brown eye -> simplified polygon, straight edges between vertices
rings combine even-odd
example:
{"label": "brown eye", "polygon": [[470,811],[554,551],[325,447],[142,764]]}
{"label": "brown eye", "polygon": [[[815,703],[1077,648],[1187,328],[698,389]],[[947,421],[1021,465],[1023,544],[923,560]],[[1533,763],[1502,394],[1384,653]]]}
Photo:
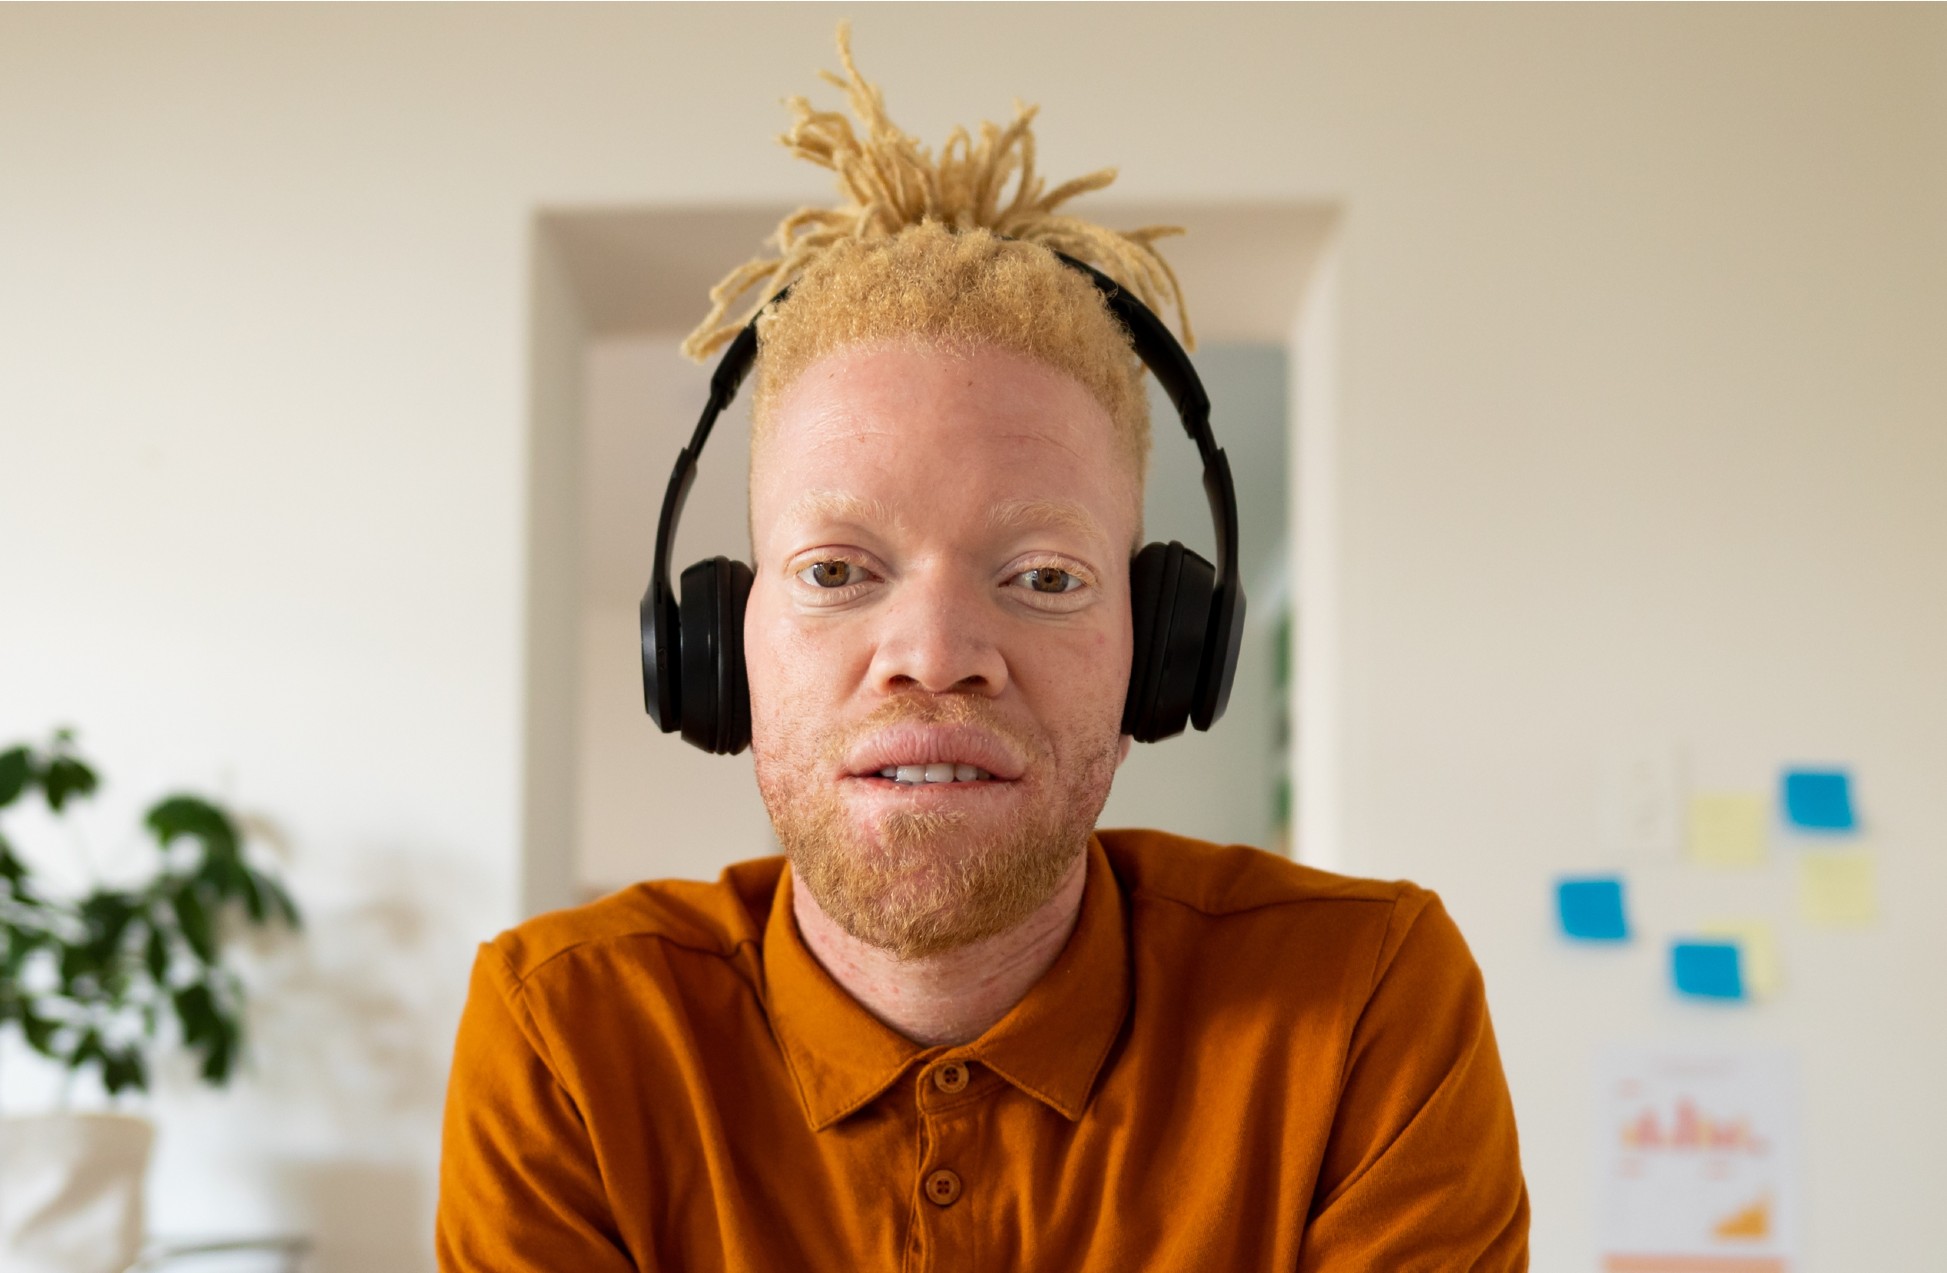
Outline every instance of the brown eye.
{"label": "brown eye", "polygon": [[1071,591],[1081,585],[1081,580],[1069,572],[1051,567],[1042,567],[1024,572],[1022,576],[1031,590],[1042,593],[1056,594]]}
{"label": "brown eye", "polygon": [[851,563],[839,560],[815,562],[799,573],[799,577],[816,587],[830,589],[840,588],[856,581],[857,570]]}

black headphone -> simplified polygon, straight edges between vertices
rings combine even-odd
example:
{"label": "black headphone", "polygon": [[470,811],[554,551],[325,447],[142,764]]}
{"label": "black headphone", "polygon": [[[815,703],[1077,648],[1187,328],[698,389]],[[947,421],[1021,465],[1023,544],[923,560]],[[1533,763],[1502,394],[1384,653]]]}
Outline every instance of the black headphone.
{"label": "black headphone", "polygon": [[[1058,251],[1061,261],[1089,276],[1132,339],[1133,348],[1172,400],[1203,461],[1203,482],[1217,531],[1216,567],[1178,542],[1147,544],[1130,562],[1134,656],[1120,731],[1148,743],[1182,732],[1188,722],[1205,731],[1223,714],[1233,684],[1246,608],[1237,567],[1238,517],[1231,471],[1209,428],[1209,400],[1185,351],[1153,312],[1106,274]],[[652,578],[639,606],[645,704],[656,725],[711,753],[736,754],[749,745],[751,730],[743,636],[745,605],[755,576],[748,565],[719,556],[683,570],[679,606],[669,584],[669,563],[675,530],[709,432],[755,363],[758,345],[755,318],[737,334],[712,375],[710,396],[688,446],[679,452],[660,513]],[[788,285],[767,304],[775,306],[790,294]]]}

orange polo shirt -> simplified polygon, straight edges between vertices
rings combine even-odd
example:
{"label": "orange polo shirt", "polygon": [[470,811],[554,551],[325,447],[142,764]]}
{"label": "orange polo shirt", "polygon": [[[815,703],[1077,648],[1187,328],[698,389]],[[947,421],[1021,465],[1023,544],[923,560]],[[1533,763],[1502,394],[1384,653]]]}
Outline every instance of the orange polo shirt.
{"label": "orange polo shirt", "polygon": [[1476,964],[1435,896],[1412,885],[1338,877],[1262,852],[1137,831],[1103,831],[1091,840],[1079,921],[1055,964],[1006,1017],[965,1046],[921,1047],[875,1020],[828,976],[798,935],[783,858],[739,863],[714,883],[642,883],[588,905],[534,918],[481,947],[460,1029],[445,1114],[436,1250],[444,1273],[577,1273],[844,1270],[1525,1270],[1529,1211],[1511,1107]]}

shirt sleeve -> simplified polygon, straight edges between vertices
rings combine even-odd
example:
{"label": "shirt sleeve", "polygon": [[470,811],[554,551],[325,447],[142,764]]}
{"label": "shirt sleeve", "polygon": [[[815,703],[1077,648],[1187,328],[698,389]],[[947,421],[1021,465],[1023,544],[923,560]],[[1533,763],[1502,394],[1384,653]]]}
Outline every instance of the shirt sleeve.
{"label": "shirt sleeve", "polygon": [[1375,967],[1373,989],[1351,1036],[1334,1126],[1327,1147],[1299,1260],[1299,1273],[1348,1273],[1378,1269],[1406,1273],[1458,1270],[1517,1271],[1528,1268],[1529,1202],[1519,1158],[1512,1104],[1491,1027],[1481,973],[1457,928],[1434,895],[1414,889],[1397,904]]}
{"label": "shirt sleeve", "polygon": [[438,1269],[448,1273],[638,1273],[618,1234],[582,1113],[550,1063],[545,1044],[524,1004],[523,991],[502,954],[489,943],[478,951],[460,1027],[446,1099],[435,1233]]}

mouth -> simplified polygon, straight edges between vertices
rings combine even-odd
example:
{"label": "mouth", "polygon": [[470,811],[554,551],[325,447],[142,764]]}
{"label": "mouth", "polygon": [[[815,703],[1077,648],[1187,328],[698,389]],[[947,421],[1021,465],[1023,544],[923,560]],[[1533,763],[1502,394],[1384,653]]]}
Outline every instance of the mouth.
{"label": "mouth", "polygon": [[889,766],[880,770],[876,776],[896,784],[913,786],[950,783],[966,784],[998,781],[991,773],[974,765],[965,763],[937,763],[924,765],[916,764]]}
{"label": "mouth", "polygon": [[930,787],[974,788],[1008,785],[1020,779],[1026,770],[1017,748],[996,733],[966,725],[927,725],[904,723],[876,732],[861,741],[846,758],[843,776],[877,787],[908,789]]}

